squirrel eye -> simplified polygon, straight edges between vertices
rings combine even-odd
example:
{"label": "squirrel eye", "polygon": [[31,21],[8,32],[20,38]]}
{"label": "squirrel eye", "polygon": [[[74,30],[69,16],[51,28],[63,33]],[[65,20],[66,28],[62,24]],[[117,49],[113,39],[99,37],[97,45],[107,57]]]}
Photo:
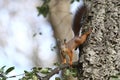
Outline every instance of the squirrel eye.
{"label": "squirrel eye", "polygon": [[62,50],[60,51],[63,53],[66,51]]}

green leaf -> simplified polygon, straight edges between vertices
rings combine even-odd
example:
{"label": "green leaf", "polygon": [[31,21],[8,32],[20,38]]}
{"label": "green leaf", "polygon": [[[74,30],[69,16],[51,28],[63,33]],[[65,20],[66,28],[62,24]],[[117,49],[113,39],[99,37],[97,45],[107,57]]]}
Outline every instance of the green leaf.
{"label": "green leaf", "polygon": [[29,72],[25,70],[24,73],[29,73]]}
{"label": "green leaf", "polygon": [[77,69],[76,68],[72,68],[71,71],[71,73],[73,77],[77,77]]}
{"label": "green leaf", "polygon": [[48,68],[44,68],[39,71],[43,74],[45,74],[49,73],[49,69]]}
{"label": "green leaf", "polygon": [[32,78],[34,80],[38,80],[37,76],[33,75]]}
{"label": "green leaf", "polygon": [[111,78],[118,78],[118,76],[111,76]]}
{"label": "green leaf", "polygon": [[3,69],[7,66],[4,66],[0,69]]}
{"label": "green leaf", "polygon": [[120,73],[116,74],[119,75],[120,75]]}
{"label": "green leaf", "polygon": [[41,70],[42,68],[43,67],[38,67],[38,70]]}
{"label": "green leaf", "polygon": [[62,80],[58,77],[56,77],[55,80]]}
{"label": "green leaf", "polygon": [[41,5],[43,6],[37,7],[38,13],[39,11],[38,15],[38,17],[41,13],[45,18],[49,12],[49,8],[48,3],[49,5],[50,0],[44,0],[44,3]]}
{"label": "green leaf", "polygon": [[38,68],[36,67],[34,67],[32,68],[33,72],[38,72]]}
{"label": "green leaf", "polygon": [[8,68],[5,72],[5,74],[7,74],[14,70],[14,67],[12,67]]}
{"label": "green leaf", "polygon": [[41,13],[45,18],[49,12],[49,8],[48,5],[44,5],[40,7],[37,7],[38,13],[39,11],[38,15],[38,17]]}
{"label": "green leaf", "polygon": [[47,2],[47,4],[51,1],[49,0],[43,0],[45,5]]}
{"label": "green leaf", "polygon": [[0,73],[4,73],[4,70],[6,66],[4,66],[0,68]]}
{"label": "green leaf", "polygon": [[81,0],[71,0],[71,3],[75,2],[73,1],[78,1],[79,2]]}
{"label": "green leaf", "polygon": [[77,77],[77,73],[73,72],[75,73],[71,73],[73,77]]}
{"label": "green leaf", "polygon": [[1,79],[0,80],[7,80],[7,78],[6,77],[4,77]]}
{"label": "green leaf", "polygon": [[65,74],[67,76],[71,75],[70,74],[70,70],[68,69],[66,69]]}
{"label": "green leaf", "polygon": [[75,2],[73,1],[75,0],[71,0],[71,3]]}
{"label": "green leaf", "polygon": [[79,2],[81,0],[76,0]]}
{"label": "green leaf", "polygon": [[57,62],[53,64],[56,66],[60,66],[60,63]]}
{"label": "green leaf", "polygon": [[120,79],[116,78],[111,78],[108,80],[120,80]]}

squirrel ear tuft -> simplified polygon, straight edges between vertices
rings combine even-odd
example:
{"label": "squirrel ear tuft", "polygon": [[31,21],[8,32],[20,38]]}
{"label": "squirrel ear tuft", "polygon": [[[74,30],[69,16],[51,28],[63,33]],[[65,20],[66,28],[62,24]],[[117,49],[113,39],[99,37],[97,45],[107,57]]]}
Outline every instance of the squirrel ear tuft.
{"label": "squirrel ear tuft", "polygon": [[64,43],[66,46],[66,41],[68,40],[64,39]]}

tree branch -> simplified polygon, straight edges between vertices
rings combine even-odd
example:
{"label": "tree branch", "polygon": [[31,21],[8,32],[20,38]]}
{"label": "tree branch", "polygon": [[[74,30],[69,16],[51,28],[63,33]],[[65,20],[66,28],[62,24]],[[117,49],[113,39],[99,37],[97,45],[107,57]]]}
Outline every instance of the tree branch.
{"label": "tree branch", "polygon": [[78,62],[73,62],[73,65],[71,66],[68,64],[62,64],[56,68],[52,70],[49,74],[42,78],[42,80],[49,80],[49,78],[53,76],[53,75],[57,73],[61,70],[65,69],[66,68],[72,67],[76,68],[79,67]]}

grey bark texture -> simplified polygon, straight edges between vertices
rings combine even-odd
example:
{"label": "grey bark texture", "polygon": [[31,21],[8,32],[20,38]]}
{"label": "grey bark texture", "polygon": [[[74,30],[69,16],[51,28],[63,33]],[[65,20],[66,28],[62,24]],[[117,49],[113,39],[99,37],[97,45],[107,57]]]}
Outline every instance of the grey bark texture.
{"label": "grey bark texture", "polygon": [[[85,0],[86,5],[90,8],[88,16],[89,21],[88,19],[87,23],[84,25],[83,29],[90,28],[88,27],[93,27],[93,30],[88,40],[85,44],[83,49],[81,58],[80,62],[84,63],[83,64],[83,72],[81,76],[80,80],[108,80],[111,75],[116,75],[114,74],[120,73],[120,1],[118,0]],[[55,1],[57,5],[55,5],[52,7],[50,9],[50,20],[53,26],[53,27],[55,34],[56,39],[60,39],[62,41],[65,39],[69,40],[69,39],[73,37],[71,27],[71,23],[72,23],[70,15],[68,12],[70,6],[68,0],[52,0],[50,1]],[[57,11],[58,10],[56,14],[55,12],[55,7]],[[67,80],[75,80],[71,78]],[[58,4],[59,2],[60,4],[59,6]],[[55,6],[58,6],[58,8],[56,7]],[[76,59],[78,58],[73,58]],[[64,3],[65,1],[65,5]]]}
{"label": "grey bark texture", "polygon": [[120,1],[118,0],[86,0],[85,2],[88,7],[89,9],[90,7],[89,14],[88,18],[90,18],[90,21],[85,24],[85,27],[93,27],[93,29],[92,33],[89,38],[88,42],[84,43],[86,44],[83,49],[83,53],[81,57],[81,62],[83,62],[83,73],[81,79],[82,80],[109,80],[109,77],[112,75],[116,75],[114,74],[120,73]]}

